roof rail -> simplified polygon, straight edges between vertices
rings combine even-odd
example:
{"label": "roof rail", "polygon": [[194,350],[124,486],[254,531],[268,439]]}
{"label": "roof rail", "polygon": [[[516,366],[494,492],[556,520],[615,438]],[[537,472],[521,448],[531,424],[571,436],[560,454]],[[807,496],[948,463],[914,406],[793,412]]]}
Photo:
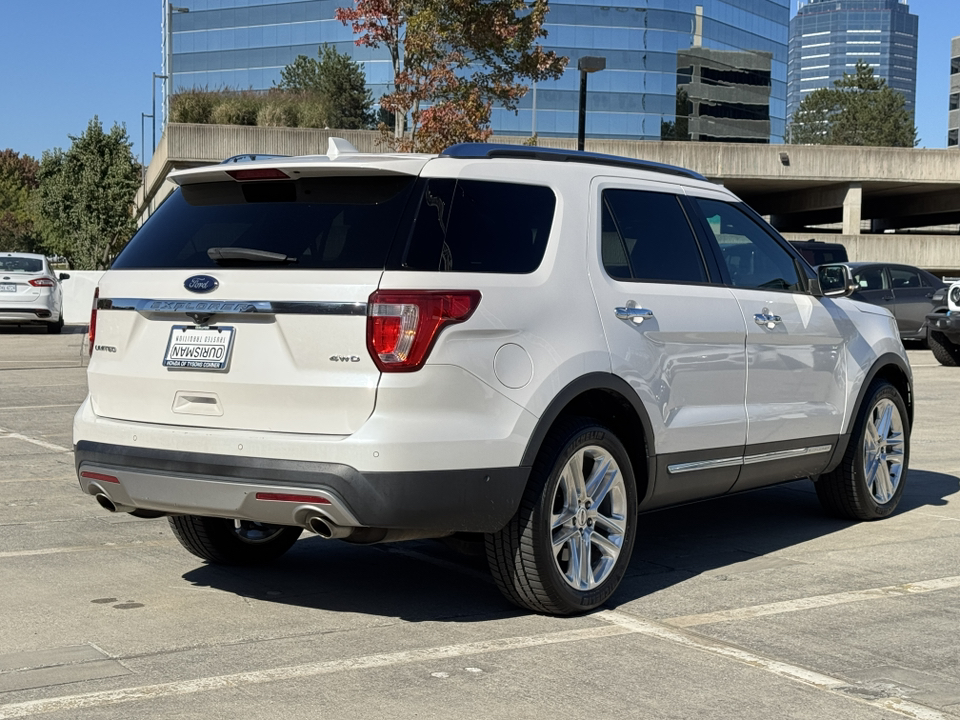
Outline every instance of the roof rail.
{"label": "roof rail", "polygon": [[683,168],[655,162],[597,153],[531,146],[487,143],[460,143],[448,147],[441,153],[441,157],[465,159],[496,158],[527,159],[558,162],[575,162],[643,170],[668,174],[698,180],[707,180],[703,175]]}
{"label": "roof rail", "polygon": [[224,164],[246,162],[277,158],[291,157],[287,155],[274,154],[248,153],[233,156],[222,160],[220,164]]}

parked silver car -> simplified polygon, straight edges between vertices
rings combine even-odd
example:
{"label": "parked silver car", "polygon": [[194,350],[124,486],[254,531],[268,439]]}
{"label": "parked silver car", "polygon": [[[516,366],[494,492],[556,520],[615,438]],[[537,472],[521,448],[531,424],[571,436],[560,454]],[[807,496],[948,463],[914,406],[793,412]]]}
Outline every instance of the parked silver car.
{"label": "parked silver car", "polygon": [[68,279],[69,275],[65,273],[55,274],[46,257],[41,254],[0,252],[0,324],[13,325],[45,325],[50,334],[59,334],[63,327],[63,295],[60,281]]}

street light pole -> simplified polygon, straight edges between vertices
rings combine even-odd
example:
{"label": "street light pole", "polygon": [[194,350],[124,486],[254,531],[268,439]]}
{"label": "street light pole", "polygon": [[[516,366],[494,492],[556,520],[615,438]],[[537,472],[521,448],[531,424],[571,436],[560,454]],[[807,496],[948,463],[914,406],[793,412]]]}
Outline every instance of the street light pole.
{"label": "street light pole", "polygon": [[144,121],[147,117],[154,118],[154,114],[141,113],[141,179],[141,184],[145,186],[145,174],[144,141]]}
{"label": "street light pole", "polygon": [[578,69],[580,73],[579,109],[577,150],[584,151],[585,139],[586,100],[587,86],[587,74],[605,69],[606,61],[604,57],[583,56],[578,61]]}
{"label": "street light pole", "polygon": [[166,4],[166,29],[164,41],[165,41],[165,83],[163,123],[164,129],[169,122],[170,104],[170,100],[173,90],[173,30],[172,25],[174,13],[186,13],[190,12],[189,8],[180,7],[176,7],[168,0]]}
{"label": "street light pole", "polygon": [[155,119],[156,111],[156,80],[159,79],[167,80],[167,75],[158,74],[154,72],[153,74],[152,91],[152,114],[148,117],[152,117],[152,153],[156,148],[156,123]]}

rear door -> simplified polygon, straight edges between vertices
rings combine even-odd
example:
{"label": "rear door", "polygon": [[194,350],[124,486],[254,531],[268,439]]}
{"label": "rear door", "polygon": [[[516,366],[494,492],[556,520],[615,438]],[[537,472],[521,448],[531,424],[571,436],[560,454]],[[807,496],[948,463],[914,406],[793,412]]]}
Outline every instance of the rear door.
{"label": "rear door", "polygon": [[128,421],[263,431],[344,435],[356,431],[373,410],[380,375],[366,348],[367,299],[376,289],[416,179],[405,174],[358,177],[333,176],[243,183],[230,181],[185,186],[166,201],[136,235],[102,279],[99,291],[97,326],[89,372],[91,400],[97,415]]}
{"label": "rear door", "polygon": [[736,480],[746,434],[744,396],[746,384],[745,329],[739,306],[730,289],[719,284],[712,258],[704,256],[692,228],[680,189],[663,183],[642,184],[600,179],[594,188],[599,246],[589,260],[591,279],[609,349],[613,374],[626,379],[641,398],[653,425],[659,469],[652,507],[726,492]]}
{"label": "rear door", "polygon": [[903,337],[920,336],[926,321],[926,314],[933,312],[932,299],[935,288],[919,269],[908,266],[890,265],[888,270],[895,299],[893,311],[897,322],[899,332]]}

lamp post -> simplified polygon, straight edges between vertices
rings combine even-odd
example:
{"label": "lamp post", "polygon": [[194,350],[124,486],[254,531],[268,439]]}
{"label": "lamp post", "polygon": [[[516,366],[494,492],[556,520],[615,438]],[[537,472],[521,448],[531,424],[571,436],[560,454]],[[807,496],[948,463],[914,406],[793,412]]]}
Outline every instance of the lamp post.
{"label": "lamp post", "polygon": [[156,147],[156,123],[155,119],[156,111],[156,80],[161,79],[166,80],[169,75],[162,75],[154,72],[153,74],[152,91],[152,114],[148,116],[152,118],[152,154]]}
{"label": "lamp post", "polygon": [[580,73],[579,112],[577,150],[584,151],[585,135],[586,102],[587,82],[587,74],[605,69],[606,65],[606,61],[604,57],[585,56],[578,59],[578,69]]}
{"label": "lamp post", "polygon": [[153,119],[155,115],[151,114],[141,113],[141,184],[145,186],[145,175],[144,140],[144,120],[148,117]]}
{"label": "lamp post", "polygon": [[172,22],[174,13],[186,13],[190,12],[189,8],[175,6],[168,0],[167,2],[165,42],[166,60],[165,74],[164,113],[163,118],[164,128],[169,122],[170,100],[173,90],[173,70],[172,66],[173,54],[173,35]]}

